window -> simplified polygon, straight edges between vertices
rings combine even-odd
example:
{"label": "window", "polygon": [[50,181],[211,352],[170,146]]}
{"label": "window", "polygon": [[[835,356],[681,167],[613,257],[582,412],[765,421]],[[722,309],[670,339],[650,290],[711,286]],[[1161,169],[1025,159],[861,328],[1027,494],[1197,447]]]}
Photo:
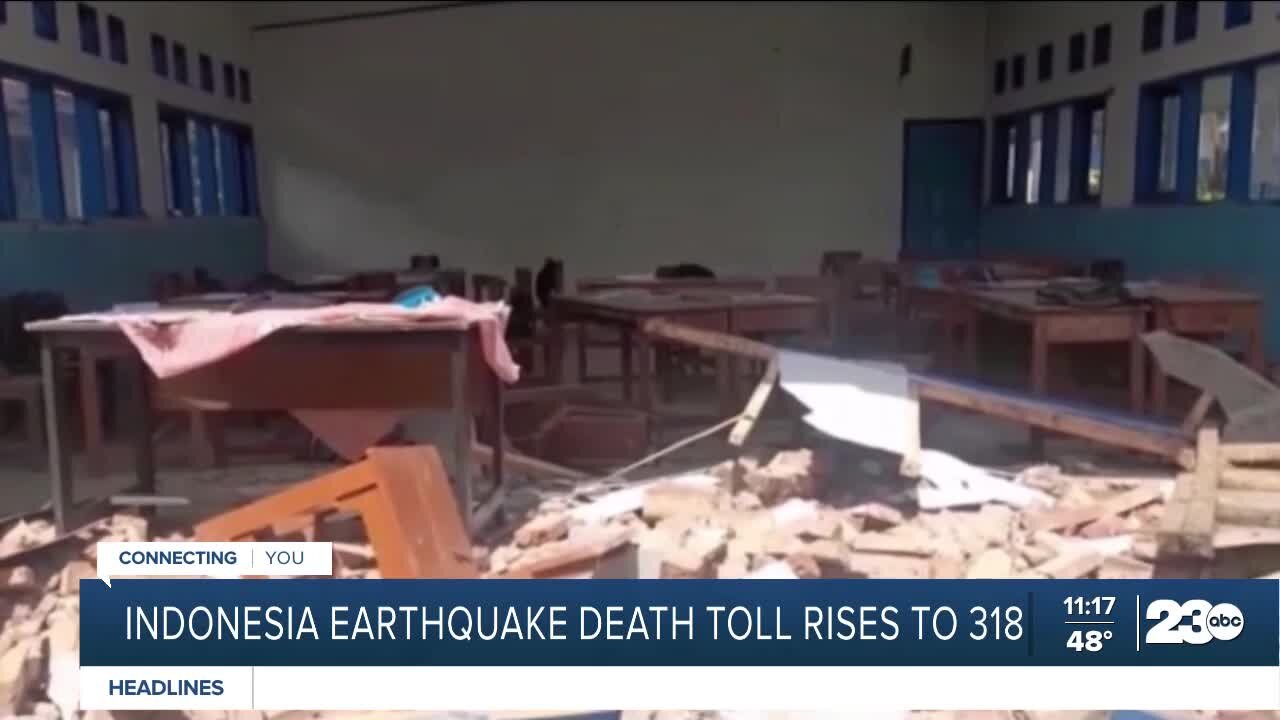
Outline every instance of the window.
{"label": "window", "polygon": [[1087,113],[1089,130],[1088,145],[1088,161],[1085,181],[1084,196],[1089,199],[1097,199],[1101,197],[1103,165],[1103,156],[1105,132],[1105,109],[1100,106],[1090,106],[1083,109]]}
{"label": "window", "polygon": [[1033,113],[1028,122],[1029,146],[1025,188],[1026,190],[1025,199],[1026,204],[1034,204],[1039,202],[1041,183],[1044,119],[1042,113]]}
{"label": "window", "polygon": [[256,215],[258,206],[251,131],[241,126],[171,108],[162,108],[160,116],[160,138],[163,168],[166,179],[165,193],[170,214],[186,216]]}
{"label": "window", "polygon": [[995,62],[994,79],[994,93],[998,95],[1004,92],[1006,85],[1007,61],[1002,59]]}
{"label": "window", "polygon": [[1253,127],[1249,197],[1255,200],[1280,201],[1280,62],[1258,67],[1255,76],[1255,107]]}
{"label": "window", "polygon": [[153,71],[157,75],[164,77],[168,77],[168,52],[167,43],[163,36],[156,34],[151,34],[151,47]]}
{"label": "window", "polygon": [[1197,0],[1176,0],[1175,5],[1174,40],[1175,44],[1187,42],[1195,38],[1197,31],[1199,4]]}
{"label": "window", "polygon": [[1110,24],[1105,24],[1095,27],[1093,33],[1093,46],[1092,65],[1097,66],[1108,64],[1110,58],[1112,29]]}
{"label": "window", "polygon": [[1227,157],[1229,144],[1232,84],[1230,75],[1215,75],[1204,79],[1201,88],[1201,102],[1197,151],[1196,198],[1203,203],[1225,199],[1227,187]]}
{"label": "window", "polygon": [[0,24],[5,24],[7,21],[7,9],[5,0],[0,0]]}
{"label": "window", "polygon": [[1057,124],[1058,136],[1056,141],[1053,201],[1057,204],[1063,204],[1069,202],[1070,178],[1071,148],[1073,109],[1070,105],[1059,108]]}
{"label": "window", "polygon": [[1084,33],[1075,33],[1069,39],[1069,51],[1068,68],[1069,72],[1074,73],[1081,71],[1085,65],[1085,55],[1086,37]]}
{"label": "window", "polygon": [[77,13],[82,51],[89,54],[96,55],[101,55],[101,39],[97,11],[93,7],[80,2],[77,7]]}
{"label": "window", "polygon": [[214,85],[215,81],[212,60],[209,55],[201,53],[198,59],[200,86],[202,90],[211,93],[215,91]]}
{"label": "window", "polygon": [[1003,144],[1005,152],[1004,179],[1004,189],[1002,197],[1007,200],[1012,200],[1016,195],[1017,174],[1016,169],[1018,152],[1018,128],[1015,122],[1009,122]]}
{"label": "window", "polygon": [[240,97],[241,101],[246,104],[251,103],[252,98],[250,74],[248,70],[244,68],[240,68],[238,73],[239,77]]}
{"label": "window", "polygon": [[235,100],[236,96],[236,76],[234,64],[229,63],[224,63],[223,68],[223,80],[224,92],[227,98]]}
{"label": "window", "polygon": [[1040,47],[1038,51],[1038,81],[1045,82],[1051,79],[1053,72],[1053,48],[1052,44],[1045,44]]}
{"label": "window", "polygon": [[54,0],[32,0],[32,7],[34,32],[38,36],[47,40],[56,42],[58,38],[57,7]]}
{"label": "window", "polygon": [[173,76],[174,80],[183,85],[189,84],[189,69],[186,49],[184,45],[179,43],[173,43]]}
{"label": "window", "polygon": [[109,58],[114,62],[121,64],[127,64],[128,60],[127,38],[123,21],[115,15],[107,15],[106,21]]}
{"label": "window", "polygon": [[1011,82],[1013,90],[1021,89],[1024,83],[1025,69],[1025,55],[1019,54],[1014,56],[1012,63],[1012,75]]}
{"label": "window", "polygon": [[1225,7],[1224,27],[1229,29],[1250,23],[1252,18],[1252,2],[1249,0],[1227,0]]}
{"label": "window", "polygon": [[1018,119],[1015,115],[996,119],[993,123],[991,181],[991,202],[997,204],[1013,203],[1018,199],[1017,188],[1018,138]]}
{"label": "window", "polygon": [[13,198],[0,198],[0,207],[4,217],[25,220],[35,220],[41,217],[40,188],[36,173],[35,148],[30,96],[27,84],[5,76],[0,82],[0,93],[3,97],[6,117],[9,157],[8,171],[13,194]]}
{"label": "window", "polygon": [[28,76],[21,70],[6,71],[0,86],[6,112],[6,133],[0,135],[0,140],[7,139],[7,147],[0,149],[0,157],[8,156],[8,161],[0,170],[0,218],[30,220],[92,219],[109,215],[135,215],[140,212],[131,120],[127,98],[39,75]]}
{"label": "window", "polygon": [[1179,140],[1179,119],[1181,111],[1181,97],[1176,93],[1168,93],[1159,99],[1159,134],[1158,167],[1156,191],[1161,194],[1173,194],[1177,187],[1177,164]]}
{"label": "window", "polygon": [[1143,13],[1142,28],[1142,41],[1141,48],[1144,53],[1154,52],[1163,46],[1163,34],[1165,21],[1164,8],[1163,4],[1148,7]]}

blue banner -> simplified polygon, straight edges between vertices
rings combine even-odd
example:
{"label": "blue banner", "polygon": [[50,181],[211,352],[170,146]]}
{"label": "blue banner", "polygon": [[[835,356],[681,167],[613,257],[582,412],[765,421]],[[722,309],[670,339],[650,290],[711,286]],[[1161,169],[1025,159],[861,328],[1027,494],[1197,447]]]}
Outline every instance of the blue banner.
{"label": "blue banner", "polygon": [[1239,580],[1052,581],[906,580],[718,581],[570,580],[118,580],[109,588],[94,578],[81,583],[81,664],[85,666],[550,666],[581,665],[646,666],[892,666],[1139,666],[1280,666],[1280,582]]}

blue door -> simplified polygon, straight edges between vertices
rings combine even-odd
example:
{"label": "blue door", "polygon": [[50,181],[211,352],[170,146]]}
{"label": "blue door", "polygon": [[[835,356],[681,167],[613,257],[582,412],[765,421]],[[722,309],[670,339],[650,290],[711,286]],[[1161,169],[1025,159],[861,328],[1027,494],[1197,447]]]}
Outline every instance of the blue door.
{"label": "blue door", "polygon": [[983,127],[980,119],[958,120],[908,120],[905,127],[904,148],[901,257],[913,259],[977,258],[980,210]]}

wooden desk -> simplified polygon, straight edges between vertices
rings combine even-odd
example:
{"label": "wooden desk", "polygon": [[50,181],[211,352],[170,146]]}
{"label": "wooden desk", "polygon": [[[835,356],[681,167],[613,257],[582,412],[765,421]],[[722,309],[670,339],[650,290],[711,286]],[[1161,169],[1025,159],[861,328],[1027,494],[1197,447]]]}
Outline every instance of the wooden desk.
{"label": "wooden desk", "polygon": [[582,294],[610,290],[633,289],[657,292],[678,292],[682,291],[714,289],[751,292],[764,292],[767,288],[768,280],[762,277],[748,276],[724,276],[712,278],[659,278],[649,275],[640,275],[628,276],[617,276],[578,279],[576,283],[577,293]]}
{"label": "wooden desk", "polygon": [[976,336],[978,317],[986,315],[1029,325],[1031,332],[1030,388],[1037,395],[1047,394],[1049,352],[1053,345],[1113,342],[1128,344],[1130,364],[1130,404],[1132,412],[1141,413],[1144,409],[1145,375],[1145,351],[1140,337],[1146,329],[1146,308],[1140,304],[1094,308],[1038,304],[1034,288],[1011,289],[964,289],[955,291],[957,312],[963,313],[964,333],[964,355],[971,371],[976,370]]}
{"label": "wooden desk", "polygon": [[[83,357],[116,357],[135,375],[135,467],[138,493],[155,492],[155,467],[152,435],[154,407],[176,404],[208,410],[337,410],[342,409],[405,410],[448,408],[451,412],[455,479],[464,522],[473,529],[474,498],[471,480],[472,416],[479,407],[491,412],[499,438],[503,431],[502,384],[484,362],[477,334],[463,328],[438,325],[353,324],[283,330],[216,363],[166,380],[157,380],[122,333],[113,325],[86,321],[52,320],[30,324],[28,329],[40,337],[50,481],[55,521],[60,533],[90,520],[97,507],[75,507],[62,383],[58,382],[66,356],[74,352]],[[494,474],[500,491],[503,474],[503,444],[495,441]]]}
{"label": "wooden desk", "polygon": [[[637,290],[625,290],[592,294],[564,296],[554,299],[552,308],[554,347],[562,347],[563,325],[574,322],[610,326],[620,330],[623,392],[627,400],[635,399],[643,410],[654,408],[650,338],[638,329],[647,320],[660,317],[697,328],[734,334],[793,333],[811,331],[818,327],[822,305],[816,298],[768,293],[737,293],[709,290],[662,294]],[[724,355],[719,358],[720,397],[726,409],[734,403],[736,376],[733,358]],[[560,378],[560,353],[555,353],[553,377]],[[633,357],[640,367],[633,368]]]}
{"label": "wooden desk", "polygon": [[[1237,333],[1246,338],[1245,363],[1256,372],[1265,374],[1262,321],[1263,303],[1260,295],[1240,291],[1161,283],[1137,289],[1134,294],[1149,299],[1152,310],[1152,327],[1180,335],[1197,336],[1225,336]],[[1163,415],[1167,408],[1168,378],[1157,367],[1153,369],[1151,390],[1153,411]]]}

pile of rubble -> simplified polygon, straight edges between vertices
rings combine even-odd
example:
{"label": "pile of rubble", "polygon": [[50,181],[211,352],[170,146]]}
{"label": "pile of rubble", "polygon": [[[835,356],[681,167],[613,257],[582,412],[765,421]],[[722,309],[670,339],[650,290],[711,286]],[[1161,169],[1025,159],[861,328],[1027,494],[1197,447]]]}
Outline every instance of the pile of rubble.
{"label": "pile of rubble", "polygon": [[765,463],[748,458],[715,466],[706,472],[677,476],[618,490],[585,503],[570,496],[547,499],[511,537],[488,555],[489,573],[494,576],[527,574],[532,569],[555,566],[555,559],[609,551],[628,546],[635,549],[634,578],[1151,578],[1155,551],[1154,533],[1164,498],[1172,491],[1173,479],[1068,477],[1049,466],[1022,471],[1011,483],[1032,490],[1045,501],[1021,510],[995,503],[925,512],[917,508],[913,489],[888,476],[857,488],[842,487],[829,457],[809,449],[780,452]]}

